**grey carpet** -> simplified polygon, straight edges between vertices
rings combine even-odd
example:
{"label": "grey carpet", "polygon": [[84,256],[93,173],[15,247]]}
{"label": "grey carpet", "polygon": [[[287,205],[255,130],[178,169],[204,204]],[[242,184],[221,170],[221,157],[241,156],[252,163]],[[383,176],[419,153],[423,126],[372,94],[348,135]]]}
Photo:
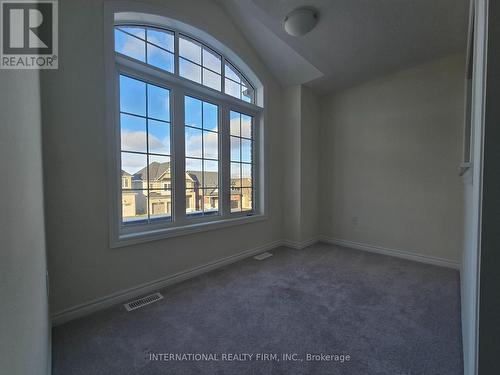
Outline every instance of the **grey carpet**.
{"label": "grey carpet", "polygon": [[[120,305],[68,323],[53,329],[53,375],[201,374],[291,374],[416,375],[420,374],[453,375],[463,374],[459,301],[459,276],[457,271],[349,249],[318,244],[301,251],[282,248],[274,251],[274,257],[261,261],[248,259],[162,290],[166,299],[129,313]],[[149,353],[217,353],[221,359],[222,353],[254,353],[252,361],[149,361]],[[350,362],[307,362],[306,353],[329,353],[350,355]],[[297,353],[303,361],[256,361],[256,353],[276,353],[280,359],[283,353]]]}

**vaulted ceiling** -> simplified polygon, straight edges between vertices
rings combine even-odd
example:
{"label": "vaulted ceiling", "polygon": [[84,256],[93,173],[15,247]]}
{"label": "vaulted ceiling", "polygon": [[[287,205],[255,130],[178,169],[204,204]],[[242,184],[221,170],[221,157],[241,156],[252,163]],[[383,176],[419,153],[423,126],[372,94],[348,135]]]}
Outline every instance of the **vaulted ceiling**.
{"label": "vaulted ceiling", "polygon": [[[465,53],[468,16],[468,0],[218,0],[241,30],[282,85],[305,84],[320,93],[329,93],[389,72],[454,53]],[[285,15],[295,8],[308,5],[318,9],[320,16],[318,25],[310,33],[298,38],[287,35],[281,26]]]}

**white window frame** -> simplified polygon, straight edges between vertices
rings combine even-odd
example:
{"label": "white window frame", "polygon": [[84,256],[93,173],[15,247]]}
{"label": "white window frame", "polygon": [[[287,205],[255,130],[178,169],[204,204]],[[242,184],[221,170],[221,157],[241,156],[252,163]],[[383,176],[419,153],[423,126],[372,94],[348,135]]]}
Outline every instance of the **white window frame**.
{"label": "white window frame", "polygon": [[[267,219],[267,190],[265,182],[266,169],[264,165],[265,138],[263,98],[264,86],[250,79],[244,70],[239,72],[253,85],[256,104],[246,102],[224,93],[224,65],[226,55],[232,65],[239,69],[238,65],[233,61],[239,59],[236,55],[228,57],[227,48],[223,52],[204,38],[205,33],[201,31],[193,33],[193,26],[183,28],[180,22],[161,16],[162,9],[156,9],[158,16],[137,12],[138,4],[116,2],[105,6],[105,61],[107,89],[107,124],[109,144],[109,196],[110,247],[118,247],[236,225],[255,222]],[[171,172],[174,177],[173,185],[172,220],[168,222],[122,225],[121,188],[121,157],[119,107],[119,79],[120,73],[170,90],[171,112]],[[190,96],[219,105],[219,215],[195,217],[188,217],[185,213],[185,204],[184,107],[184,95]],[[230,200],[230,137],[229,114],[230,110],[253,116],[253,208],[252,212],[231,213]],[[175,69],[173,74],[120,54],[114,52],[114,28],[121,24],[161,28],[175,32]],[[179,70],[178,38],[179,34],[185,35],[205,45],[222,56],[221,92],[207,87],[177,75]],[[181,26],[174,29],[172,25]]]}

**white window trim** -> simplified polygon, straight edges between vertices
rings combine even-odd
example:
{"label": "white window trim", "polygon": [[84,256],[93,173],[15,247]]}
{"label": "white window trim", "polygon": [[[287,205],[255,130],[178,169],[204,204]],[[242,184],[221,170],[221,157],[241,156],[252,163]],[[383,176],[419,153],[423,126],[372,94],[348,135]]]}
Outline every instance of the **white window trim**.
{"label": "white window trim", "polygon": [[[264,122],[267,111],[262,108],[264,87],[261,83],[250,80],[254,86],[256,104],[252,104],[140,62],[114,52],[114,24],[137,24],[160,27],[172,30],[172,22],[178,26],[174,31],[188,36],[205,44],[223,56],[229,57],[233,63],[238,57],[227,54],[227,46],[223,53],[204,39],[205,33],[201,31],[195,36],[191,25],[188,30],[179,27],[183,23],[161,16],[164,9],[157,8],[153,12],[150,5],[126,2],[105,3],[104,26],[105,35],[104,47],[106,83],[106,121],[109,155],[109,203],[110,247],[119,247],[237,225],[257,222],[268,219],[267,194],[267,169],[264,164],[265,138]],[[214,102],[219,105],[221,140],[219,148],[221,165],[219,198],[222,203],[220,215],[194,218],[185,217],[185,194],[175,194],[172,204],[175,221],[124,226],[121,222],[121,193],[119,110],[119,77],[122,73],[171,89],[171,125],[174,132],[182,129],[184,135],[183,94],[195,96],[203,100]],[[249,216],[248,212],[230,214],[230,187],[226,178],[230,175],[229,144],[229,109],[253,116],[255,129],[253,157],[254,171],[254,208]],[[184,141],[172,143],[173,172],[177,176],[185,171]],[[174,192],[185,191],[185,178],[174,178]],[[145,7],[148,14],[138,12],[140,7]],[[163,25],[157,19],[171,20]],[[148,16],[152,17],[152,22],[148,22]],[[185,138],[178,135],[177,140]],[[150,13],[160,14],[154,17]],[[179,59],[175,59],[176,66]],[[119,12],[119,21],[116,20]],[[174,134],[172,140],[176,139]]]}

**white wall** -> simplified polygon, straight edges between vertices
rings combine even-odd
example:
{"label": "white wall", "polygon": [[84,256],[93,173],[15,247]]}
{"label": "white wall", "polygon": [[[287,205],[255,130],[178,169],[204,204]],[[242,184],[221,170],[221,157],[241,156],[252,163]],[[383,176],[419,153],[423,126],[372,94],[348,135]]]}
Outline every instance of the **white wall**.
{"label": "white wall", "polygon": [[51,311],[55,313],[133,287],[263,245],[282,238],[282,196],[283,160],[281,135],[284,124],[281,113],[282,91],[238,30],[222,9],[212,1],[196,0],[148,1],[172,11],[173,17],[204,30],[230,47],[249,65],[266,85],[266,106],[269,110],[266,125],[268,133],[267,165],[269,169],[269,217],[267,221],[114,249],[109,248],[108,227],[107,164],[105,109],[105,84],[103,48],[103,1],[72,1],[60,2],[60,70],[43,72],[42,78],[44,137],[44,159],[46,186],[48,260],[51,274]]}
{"label": "white wall", "polygon": [[301,187],[302,191],[301,196],[301,241],[306,241],[317,238],[319,234],[319,206],[321,202],[319,198],[319,189],[321,181],[320,170],[320,109],[320,99],[315,93],[305,86],[301,86]]}
{"label": "white wall", "polygon": [[284,208],[284,236],[289,240],[297,243],[301,241],[301,146],[301,90],[300,86],[293,86],[285,89],[283,110],[284,116],[284,129],[282,141],[286,146],[283,151],[285,160],[287,161],[284,165],[283,192]]}
{"label": "white wall", "polygon": [[2,212],[0,219],[0,237],[2,241],[0,252],[0,299],[3,303],[0,319],[0,373],[12,375],[34,375],[49,374],[49,328],[47,297],[42,174],[41,149],[41,123],[39,75],[37,71],[10,71],[2,70],[0,74],[0,157],[2,161],[2,185],[0,197]]}
{"label": "white wall", "polygon": [[318,196],[319,192],[318,178],[319,174],[319,141],[320,109],[318,96],[305,86],[292,86],[285,90],[284,102],[285,128],[283,136],[283,142],[286,146],[284,152],[285,160],[284,169],[285,173],[284,180],[284,235],[285,239],[292,241],[292,245],[301,247],[317,239],[319,232],[318,222],[319,218]]}
{"label": "white wall", "polygon": [[386,76],[325,98],[322,103],[320,196],[321,216],[321,233],[327,237],[399,250],[420,255],[441,258],[458,263],[461,259],[463,218],[463,186],[457,171],[461,158],[464,94],[464,58],[458,55],[445,58]]}

